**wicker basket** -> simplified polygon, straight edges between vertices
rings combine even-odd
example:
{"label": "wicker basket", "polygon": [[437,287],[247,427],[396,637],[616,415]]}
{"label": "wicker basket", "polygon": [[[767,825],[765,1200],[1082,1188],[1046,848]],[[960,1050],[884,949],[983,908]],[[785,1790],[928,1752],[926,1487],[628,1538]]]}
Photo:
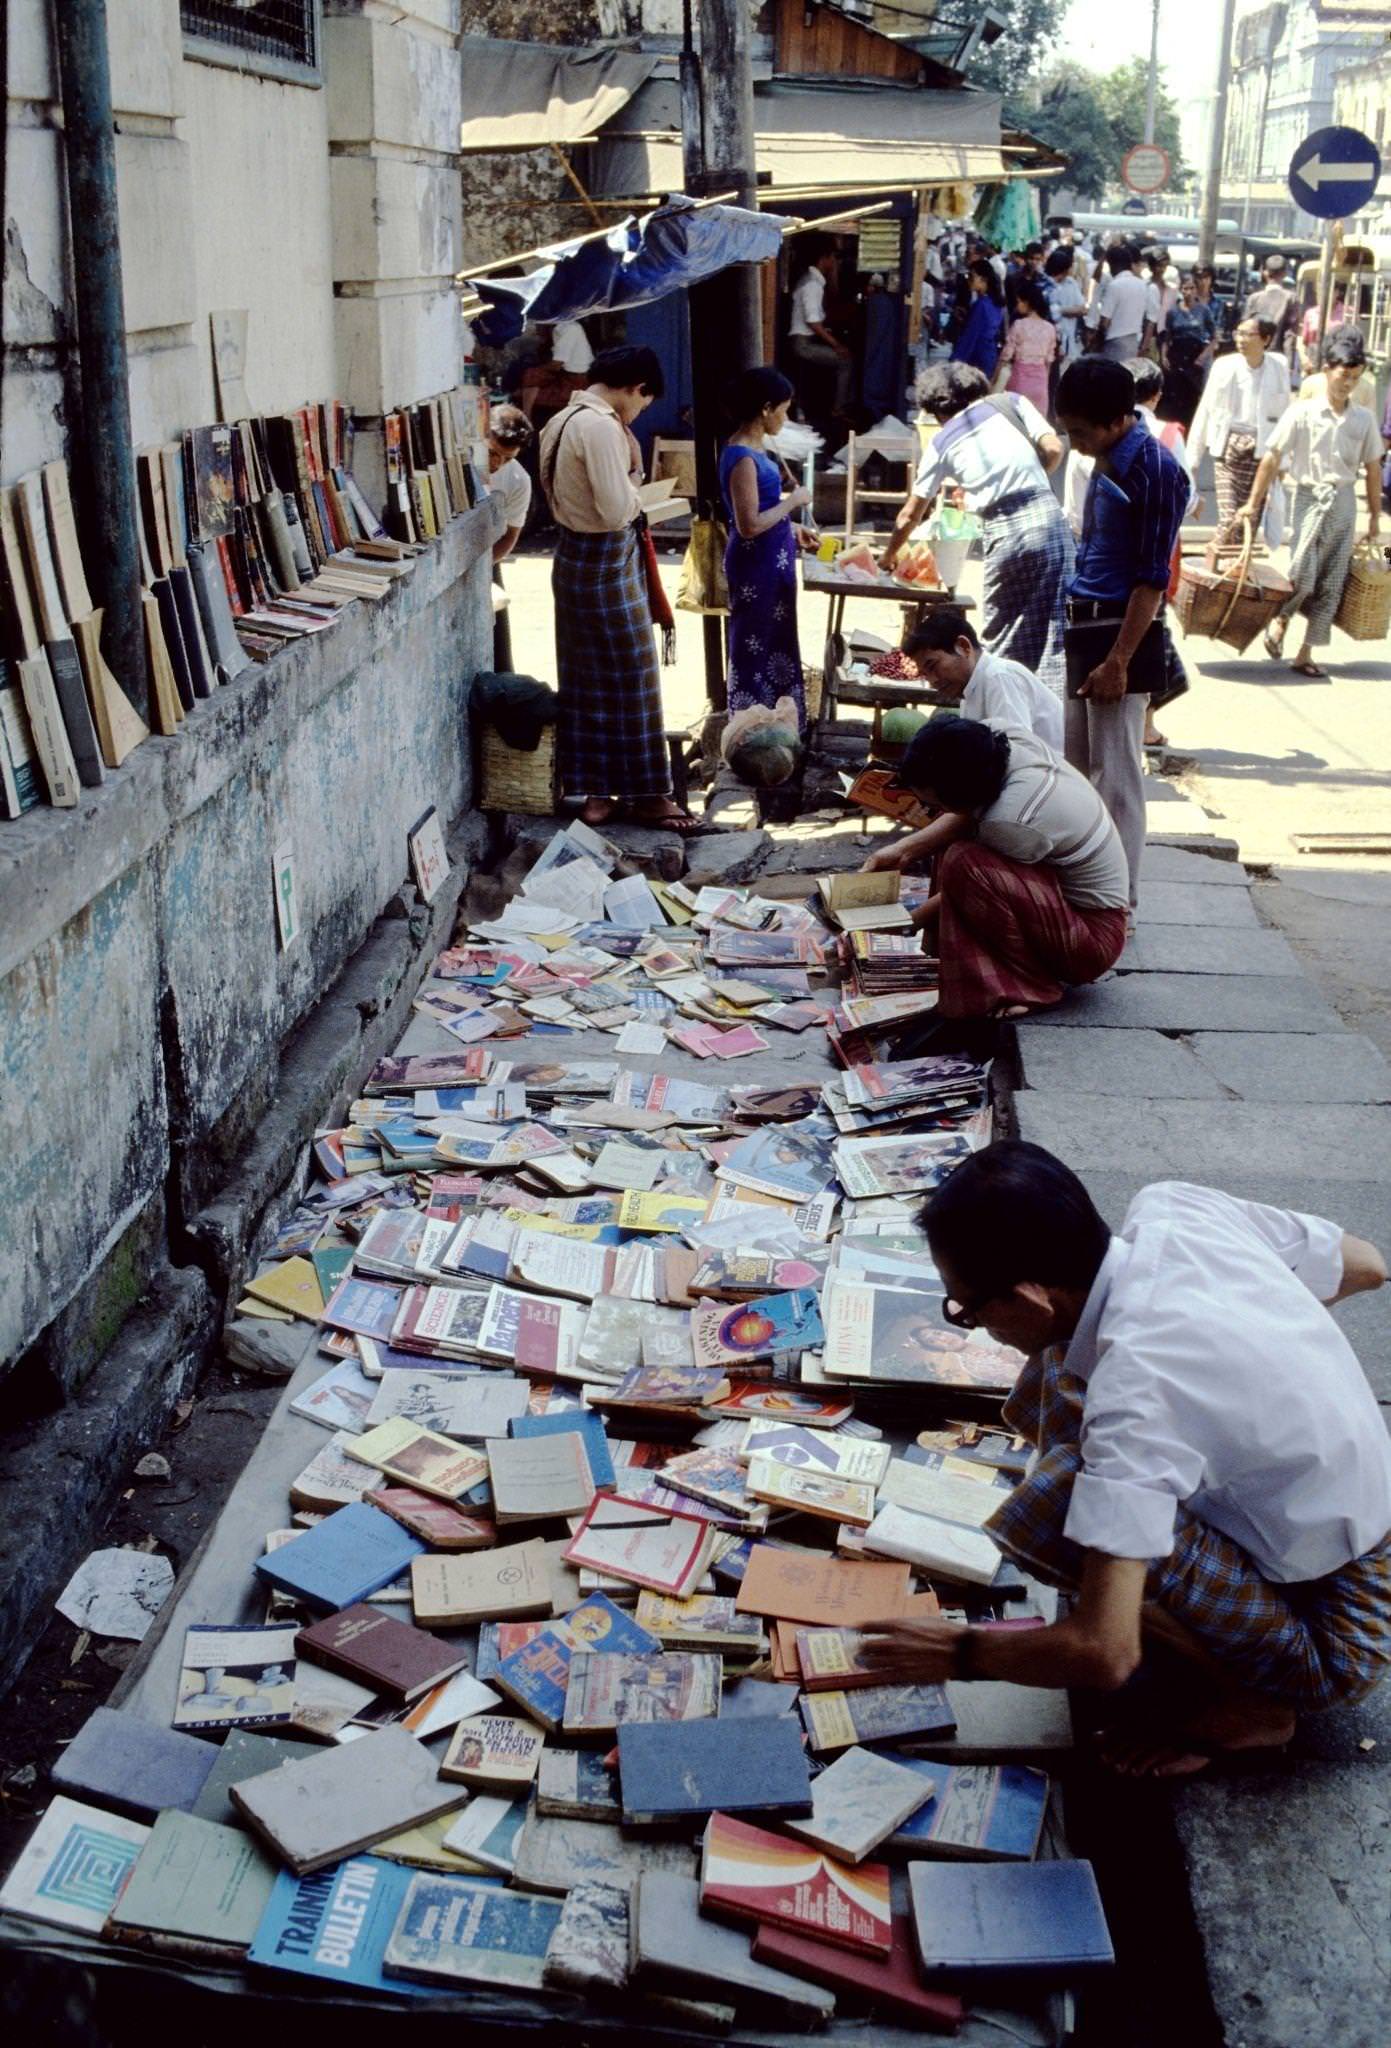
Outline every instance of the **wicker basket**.
{"label": "wicker basket", "polygon": [[544,727],[537,747],[532,752],[508,746],[490,724],[482,726],[479,743],[479,769],[480,809],[510,812],[532,815],[552,815],[557,809],[556,727],[552,723]]}
{"label": "wicker basket", "polygon": [[1334,622],[1337,627],[1356,641],[1378,641],[1386,638],[1391,627],[1391,568],[1388,564],[1387,552],[1378,542],[1368,538],[1358,544],[1354,551]]}
{"label": "wicker basket", "polygon": [[1208,547],[1203,566],[1184,561],[1172,609],[1185,634],[1195,634],[1217,640],[1241,653],[1270,625],[1293,588],[1285,577],[1266,563],[1252,564],[1256,530],[1250,520],[1244,520],[1244,539],[1239,556],[1223,568],[1216,547]]}

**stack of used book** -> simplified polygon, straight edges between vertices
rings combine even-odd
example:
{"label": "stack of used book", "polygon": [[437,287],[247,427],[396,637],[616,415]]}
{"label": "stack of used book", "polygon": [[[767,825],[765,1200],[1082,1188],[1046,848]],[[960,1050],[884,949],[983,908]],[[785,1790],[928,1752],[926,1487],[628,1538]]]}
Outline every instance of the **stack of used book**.
{"label": "stack of used book", "polygon": [[688,2031],[820,2025],[867,2014],[949,2034],[983,2001],[1038,2043],[1062,2038],[1061,1993],[1110,1959],[1091,1870],[1067,1855],[1048,1772],[1072,1742],[1066,1695],[1005,1683],[886,1680],[875,1635],[886,1624],[945,1616],[992,1628],[1048,1627],[1056,1602],[1000,1558],[989,1528],[1026,1455],[998,1415],[1021,1360],[947,1323],[917,1214],[924,1195],[978,1141],[986,1074],[959,1059],[855,1070],[827,1087],[703,1084],[541,1044],[573,1029],[550,1005],[611,1020],[632,995],[698,977],[731,940],[793,940],[805,974],[813,936],[740,892],[639,897],[573,827],[510,913],[462,933],[419,998],[431,1032],[515,1004],[533,1040],[499,1058],[485,1041],[382,1060],[344,1127],[315,1141],[309,1186],[249,1277],[230,1329],[250,1357],[300,1356],[259,1468],[260,1554],[245,1556],[250,1474],[233,1527],[219,1530],[117,1710],[96,1710],[52,1771],[53,1799],[0,1893],[2,1912],[156,1960],[326,1980],[375,1993],[585,1995],[632,2027],[656,2030],[677,1999]]}

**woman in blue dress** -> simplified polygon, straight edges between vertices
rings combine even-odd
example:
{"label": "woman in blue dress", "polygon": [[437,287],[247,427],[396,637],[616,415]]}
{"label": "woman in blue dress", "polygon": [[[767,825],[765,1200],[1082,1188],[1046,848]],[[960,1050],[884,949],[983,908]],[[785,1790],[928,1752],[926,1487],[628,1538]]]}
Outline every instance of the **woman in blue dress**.
{"label": "woman in blue dress", "polygon": [[814,536],[793,525],[789,515],[810,503],[810,492],[800,487],[784,494],[784,471],[764,443],[785,425],[794,387],[775,367],[757,367],[735,379],[726,406],[736,425],[719,458],[719,480],[731,527],[725,561],[730,605],[727,626],[728,707],[731,716],[756,705],[774,708],[781,697],[794,699],[799,732],[805,728],[805,699],[797,627],[797,556],[799,545],[814,544]]}
{"label": "woman in blue dress", "polygon": [[1006,319],[1004,289],[991,263],[977,256],[968,266],[967,278],[971,299],[965,322],[953,349],[953,359],[979,369],[988,380],[993,380],[1004,340]]}

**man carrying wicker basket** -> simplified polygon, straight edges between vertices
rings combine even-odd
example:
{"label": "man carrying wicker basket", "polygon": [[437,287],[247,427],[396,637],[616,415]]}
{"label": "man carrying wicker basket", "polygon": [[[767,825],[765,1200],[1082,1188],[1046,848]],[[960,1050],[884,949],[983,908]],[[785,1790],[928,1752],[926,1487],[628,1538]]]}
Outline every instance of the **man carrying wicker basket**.
{"label": "man carrying wicker basket", "polygon": [[1350,571],[1357,525],[1356,483],[1362,473],[1369,512],[1369,537],[1376,539],[1380,525],[1382,439],[1375,417],[1367,408],[1350,402],[1366,366],[1364,341],[1356,329],[1334,332],[1323,348],[1324,394],[1295,402],[1279,420],[1259,464],[1248,501],[1237,516],[1258,521],[1267,495],[1281,468],[1289,472],[1294,488],[1289,597],[1264,637],[1265,649],[1272,659],[1280,658],[1288,620],[1298,613],[1305,618],[1304,640],[1290,667],[1302,676],[1325,676],[1312,651],[1327,644]]}

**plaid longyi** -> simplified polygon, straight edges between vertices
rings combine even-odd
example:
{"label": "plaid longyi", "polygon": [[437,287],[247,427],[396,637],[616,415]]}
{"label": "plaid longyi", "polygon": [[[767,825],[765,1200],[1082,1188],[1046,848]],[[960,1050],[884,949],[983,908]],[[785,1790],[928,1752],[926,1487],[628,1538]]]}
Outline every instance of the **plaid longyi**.
{"label": "plaid longyi", "polygon": [[557,736],[561,784],[565,794],[617,797],[661,796],[670,792],[671,780],[656,645],[638,531],[634,526],[611,533],[581,533],[563,528],[553,565],[558,694]]}

